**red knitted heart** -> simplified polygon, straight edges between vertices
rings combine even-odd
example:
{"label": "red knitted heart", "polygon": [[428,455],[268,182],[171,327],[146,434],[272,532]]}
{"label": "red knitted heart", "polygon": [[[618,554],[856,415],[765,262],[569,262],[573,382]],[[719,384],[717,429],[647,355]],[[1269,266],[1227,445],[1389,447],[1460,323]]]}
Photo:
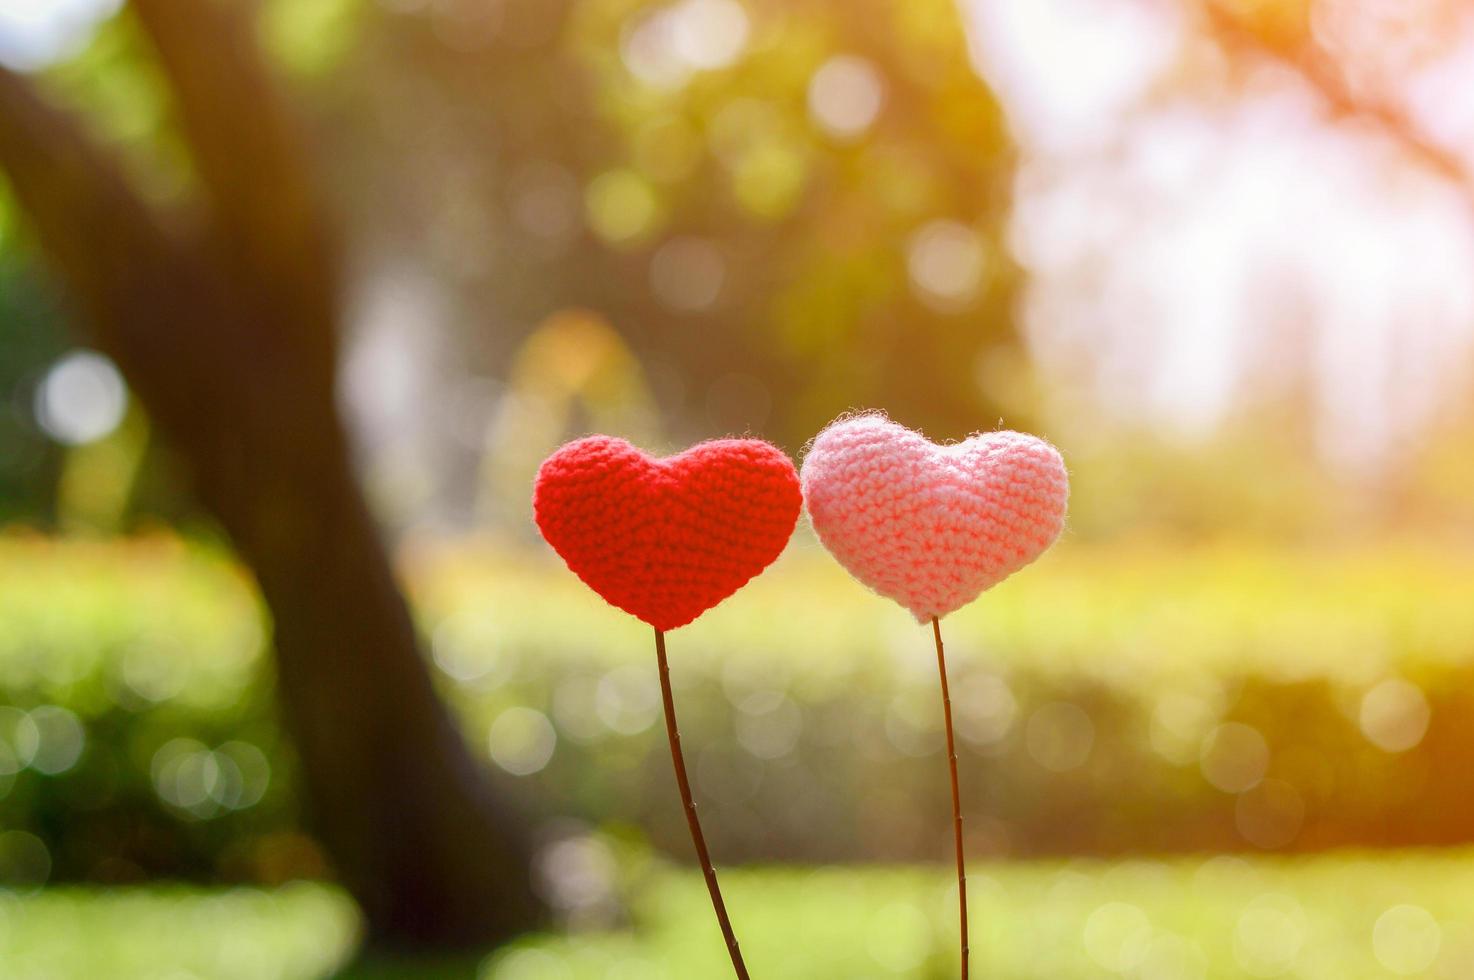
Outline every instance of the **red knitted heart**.
{"label": "red knitted heart", "polygon": [[593,435],[565,445],[542,463],[536,479],[533,500],[535,520],[541,533],[577,576],[608,602],[663,631],[685,625],[733,593],[777,558],[793,532],[802,503],[795,466],[781,450],[761,440],[731,439],[704,442],[668,459],[655,459],[622,439]]}

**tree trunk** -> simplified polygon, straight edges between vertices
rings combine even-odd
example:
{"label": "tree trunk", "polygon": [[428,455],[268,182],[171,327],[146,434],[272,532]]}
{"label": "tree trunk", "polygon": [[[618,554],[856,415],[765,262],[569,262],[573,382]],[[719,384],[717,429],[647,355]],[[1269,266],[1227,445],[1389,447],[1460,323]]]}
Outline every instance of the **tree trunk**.
{"label": "tree trunk", "polygon": [[301,758],[310,823],[369,920],[371,939],[384,945],[419,946],[496,942],[538,924],[544,912],[532,889],[528,821],[511,812],[474,760],[433,690],[413,622],[357,482],[334,397],[339,319],[335,252],[291,118],[260,61],[244,6],[217,0],[133,0],[132,7],[155,44],[172,87],[203,187],[191,210],[165,214],[143,203],[111,160],[72,118],[41,100],[27,81],[0,68],[0,165],[96,343],[118,362],[137,395],[187,466],[202,503],[217,517],[255,576],[273,620],[279,691],[287,727]]}
{"label": "tree trunk", "polygon": [[499,939],[537,924],[540,912],[530,886],[530,861],[523,821],[497,801],[432,689],[408,608],[395,582],[339,440],[329,432],[316,451],[300,452],[317,440],[303,437],[312,427],[302,425],[292,452],[241,453],[250,466],[224,468],[233,476],[201,485],[202,492],[254,572],[273,619],[280,699],[306,775],[313,829],[327,845],[344,880],[366,911],[375,937],[400,944],[460,944]]}

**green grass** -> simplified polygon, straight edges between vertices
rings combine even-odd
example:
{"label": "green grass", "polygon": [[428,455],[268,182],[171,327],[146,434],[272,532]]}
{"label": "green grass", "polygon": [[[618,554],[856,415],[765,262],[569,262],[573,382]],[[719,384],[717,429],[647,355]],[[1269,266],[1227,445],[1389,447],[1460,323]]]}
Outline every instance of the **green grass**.
{"label": "green grass", "polygon": [[[1391,977],[1466,978],[1474,974],[1474,850],[1247,861],[1236,857],[1126,862],[1045,862],[978,865],[971,879],[975,976],[989,980],[1130,977],[1140,980],[1183,980],[1254,977],[1354,980]],[[435,963],[376,961],[349,966],[359,934],[356,914],[342,894],[326,886],[298,885],[274,891],[56,890],[0,900],[0,979],[290,980],[333,976],[383,980],[476,977],[485,980],[700,980],[723,977],[729,968],[698,875],[658,870],[635,891],[626,928],[533,936],[488,956]],[[947,873],[929,868],[727,870],[723,884],[753,975],[768,980],[952,977],[955,970],[955,908]]]}
{"label": "green grass", "polygon": [[199,890],[179,886],[107,890],[56,888],[21,896],[0,894],[0,979],[11,980],[289,980],[331,976],[349,957],[360,933],[356,908],[342,893],[320,885],[296,884],[270,891],[253,889]]}

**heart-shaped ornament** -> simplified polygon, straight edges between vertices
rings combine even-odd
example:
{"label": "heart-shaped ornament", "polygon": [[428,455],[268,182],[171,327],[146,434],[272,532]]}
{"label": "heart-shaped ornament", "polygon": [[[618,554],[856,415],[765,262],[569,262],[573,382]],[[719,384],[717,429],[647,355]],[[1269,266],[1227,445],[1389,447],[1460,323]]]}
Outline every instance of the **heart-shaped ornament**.
{"label": "heart-shaped ornament", "polygon": [[702,443],[664,460],[650,456],[621,438],[594,435],[565,445],[542,463],[536,479],[533,500],[535,521],[543,536],[579,578],[608,602],[664,632],[686,624],[739,589],[779,556],[794,530],[802,501],[797,475],[790,459],[779,448],[757,439],[724,439]]}
{"label": "heart-shaped ornament", "polygon": [[900,603],[922,622],[953,612],[1041,555],[1062,532],[1068,499],[1068,476],[1061,456],[1051,444],[1030,435],[1006,431],[979,434],[954,445],[941,446],[877,413],[836,420],[816,437],[804,459],[801,473],[802,487],[811,522],[822,543],[851,574],[873,590]]}

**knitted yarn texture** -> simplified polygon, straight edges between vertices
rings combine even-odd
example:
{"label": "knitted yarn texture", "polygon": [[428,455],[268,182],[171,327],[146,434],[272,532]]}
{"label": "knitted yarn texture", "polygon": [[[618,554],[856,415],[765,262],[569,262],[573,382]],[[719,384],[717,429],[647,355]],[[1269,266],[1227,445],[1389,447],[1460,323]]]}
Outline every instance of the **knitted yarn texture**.
{"label": "knitted yarn texture", "polygon": [[622,439],[599,435],[568,443],[541,463],[532,498],[538,530],[574,573],[605,600],[662,631],[682,626],[735,592],[779,556],[794,530],[803,503],[794,464],[779,448],[758,439],[727,439],[704,442],[667,459],[653,458]]}
{"label": "knitted yarn texture", "polygon": [[877,593],[897,601],[922,622],[953,612],[1041,555],[1062,532],[1068,499],[1068,476],[1060,454],[1047,441],[1009,430],[979,434],[953,445],[941,446],[877,413],[836,420],[816,437],[802,463],[801,482],[811,522],[822,543],[852,575]]}

